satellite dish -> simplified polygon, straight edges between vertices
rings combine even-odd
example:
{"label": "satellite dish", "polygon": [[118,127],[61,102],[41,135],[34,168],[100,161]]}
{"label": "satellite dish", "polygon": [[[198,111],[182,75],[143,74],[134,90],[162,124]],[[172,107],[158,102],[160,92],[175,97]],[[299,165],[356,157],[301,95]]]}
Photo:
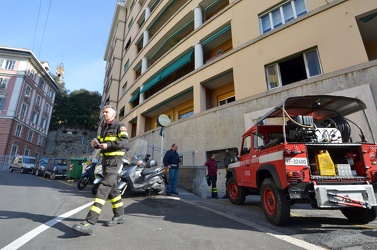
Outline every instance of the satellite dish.
{"label": "satellite dish", "polygon": [[170,119],[166,114],[162,114],[157,118],[157,122],[159,126],[164,127],[170,124]]}

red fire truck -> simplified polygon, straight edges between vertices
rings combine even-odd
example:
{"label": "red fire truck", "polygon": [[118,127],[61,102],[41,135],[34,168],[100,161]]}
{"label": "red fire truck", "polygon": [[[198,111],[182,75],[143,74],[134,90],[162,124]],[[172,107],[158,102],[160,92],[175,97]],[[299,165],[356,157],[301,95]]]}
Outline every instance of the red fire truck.
{"label": "red fire truck", "polygon": [[365,111],[366,107],[365,103],[359,99],[340,96],[320,95],[289,97],[281,104],[256,121],[256,124],[243,134],[239,160],[228,167],[232,177],[227,182],[230,201],[235,204],[243,204],[247,195],[260,195],[263,211],[268,221],[275,225],[283,225],[289,222],[291,205],[295,203],[310,203],[313,208],[324,209],[339,209],[348,219],[358,223],[368,223],[376,218],[377,204],[373,187],[373,183],[377,183],[377,145],[372,129]]}

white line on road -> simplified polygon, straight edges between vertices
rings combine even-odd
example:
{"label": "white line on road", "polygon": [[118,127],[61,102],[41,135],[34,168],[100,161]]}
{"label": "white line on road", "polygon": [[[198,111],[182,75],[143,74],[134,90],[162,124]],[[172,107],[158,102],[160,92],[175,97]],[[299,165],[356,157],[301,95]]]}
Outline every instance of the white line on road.
{"label": "white line on road", "polygon": [[65,219],[82,210],[88,207],[93,204],[93,201],[82,206],[63,214],[49,221],[42,225],[27,233],[3,248],[0,250],[15,250],[19,248],[35,237],[39,234],[46,230]]}
{"label": "white line on road", "polygon": [[246,220],[226,213],[216,210],[210,208],[205,206],[199,205],[194,202],[188,201],[177,197],[178,199],[194,206],[200,207],[207,210],[220,215],[236,221],[243,224],[265,233],[279,239],[307,250],[325,250],[326,248],[321,247],[302,240],[286,235],[285,235],[274,230],[252,222]]}

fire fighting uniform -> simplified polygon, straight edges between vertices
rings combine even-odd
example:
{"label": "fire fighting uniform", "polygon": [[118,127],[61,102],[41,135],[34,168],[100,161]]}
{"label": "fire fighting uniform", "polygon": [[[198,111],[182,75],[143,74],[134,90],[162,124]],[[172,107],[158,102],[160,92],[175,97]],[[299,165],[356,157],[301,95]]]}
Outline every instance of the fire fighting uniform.
{"label": "fire fighting uniform", "polygon": [[226,171],[226,183],[225,181],[226,192],[224,196],[221,198],[228,198],[228,180],[230,179],[231,175],[230,171],[229,173],[229,169],[228,167],[231,162],[232,164],[232,158],[229,152],[227,152],[225,157],[224,158],[224,163]]}
{"label": "fire fighting uniform", "polygon": [[217,164],[215,159],[210,159],[203,165],[207,166],[209,179],[211,181],[212,187],[212,198],[218,198],[217,185],[216,187],[217,177]]}
{"label": "fire fighting uniform", "polygon": [[114,119],[111,124],[106,124],[102,126],[100,133],[97,138],[100,143],[107,143],[108,147],[101,150],[103,173],[104,178],[99,187],[93,204],[90,208],[88,215],[87,213],[86,221],[93,225],[97,222],[103,206],[108,198],[112,205],[114,218],[124,215],[124,209],[121,195],[117,187],[117,173],[122,164],[122,158],[125,153],[128,140],[128,134],[125,125]]}

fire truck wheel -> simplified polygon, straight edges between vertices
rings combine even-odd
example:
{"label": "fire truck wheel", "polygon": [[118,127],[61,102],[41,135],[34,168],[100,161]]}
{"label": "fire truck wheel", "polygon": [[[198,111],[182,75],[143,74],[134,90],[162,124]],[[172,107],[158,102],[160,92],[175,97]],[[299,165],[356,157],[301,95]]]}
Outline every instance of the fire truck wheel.
{"label": "fire truck wheel", "polygon": [[278,226],[284,225],[288,223],[290,216],[290,206],[289,202],[286,198],[287,194],[286,191],[281,190],[277,189],[276,185],[271,178],[267,178],[263,180],[261,187],[261,192],[260,192],[262,207],[265,215],[268,221],[272,224]]}
{"label": "fire truck wheel", "polygon": [[228,182],[229,200],[234,204],[240,205],[244,204],[246,197],[246,192],[244,187],[242,187],[238,186],[236,181],[235,177],[231,177]]}
{"label": "fire truck wheel", "polygon": [[340,210],[345,217],[350,220],[357,223],[366,224],[374,220],[375,219],[377,214],[376,207],[374,207],[371,209],[365,208],[348,207],[344,208],[340,208]]}

